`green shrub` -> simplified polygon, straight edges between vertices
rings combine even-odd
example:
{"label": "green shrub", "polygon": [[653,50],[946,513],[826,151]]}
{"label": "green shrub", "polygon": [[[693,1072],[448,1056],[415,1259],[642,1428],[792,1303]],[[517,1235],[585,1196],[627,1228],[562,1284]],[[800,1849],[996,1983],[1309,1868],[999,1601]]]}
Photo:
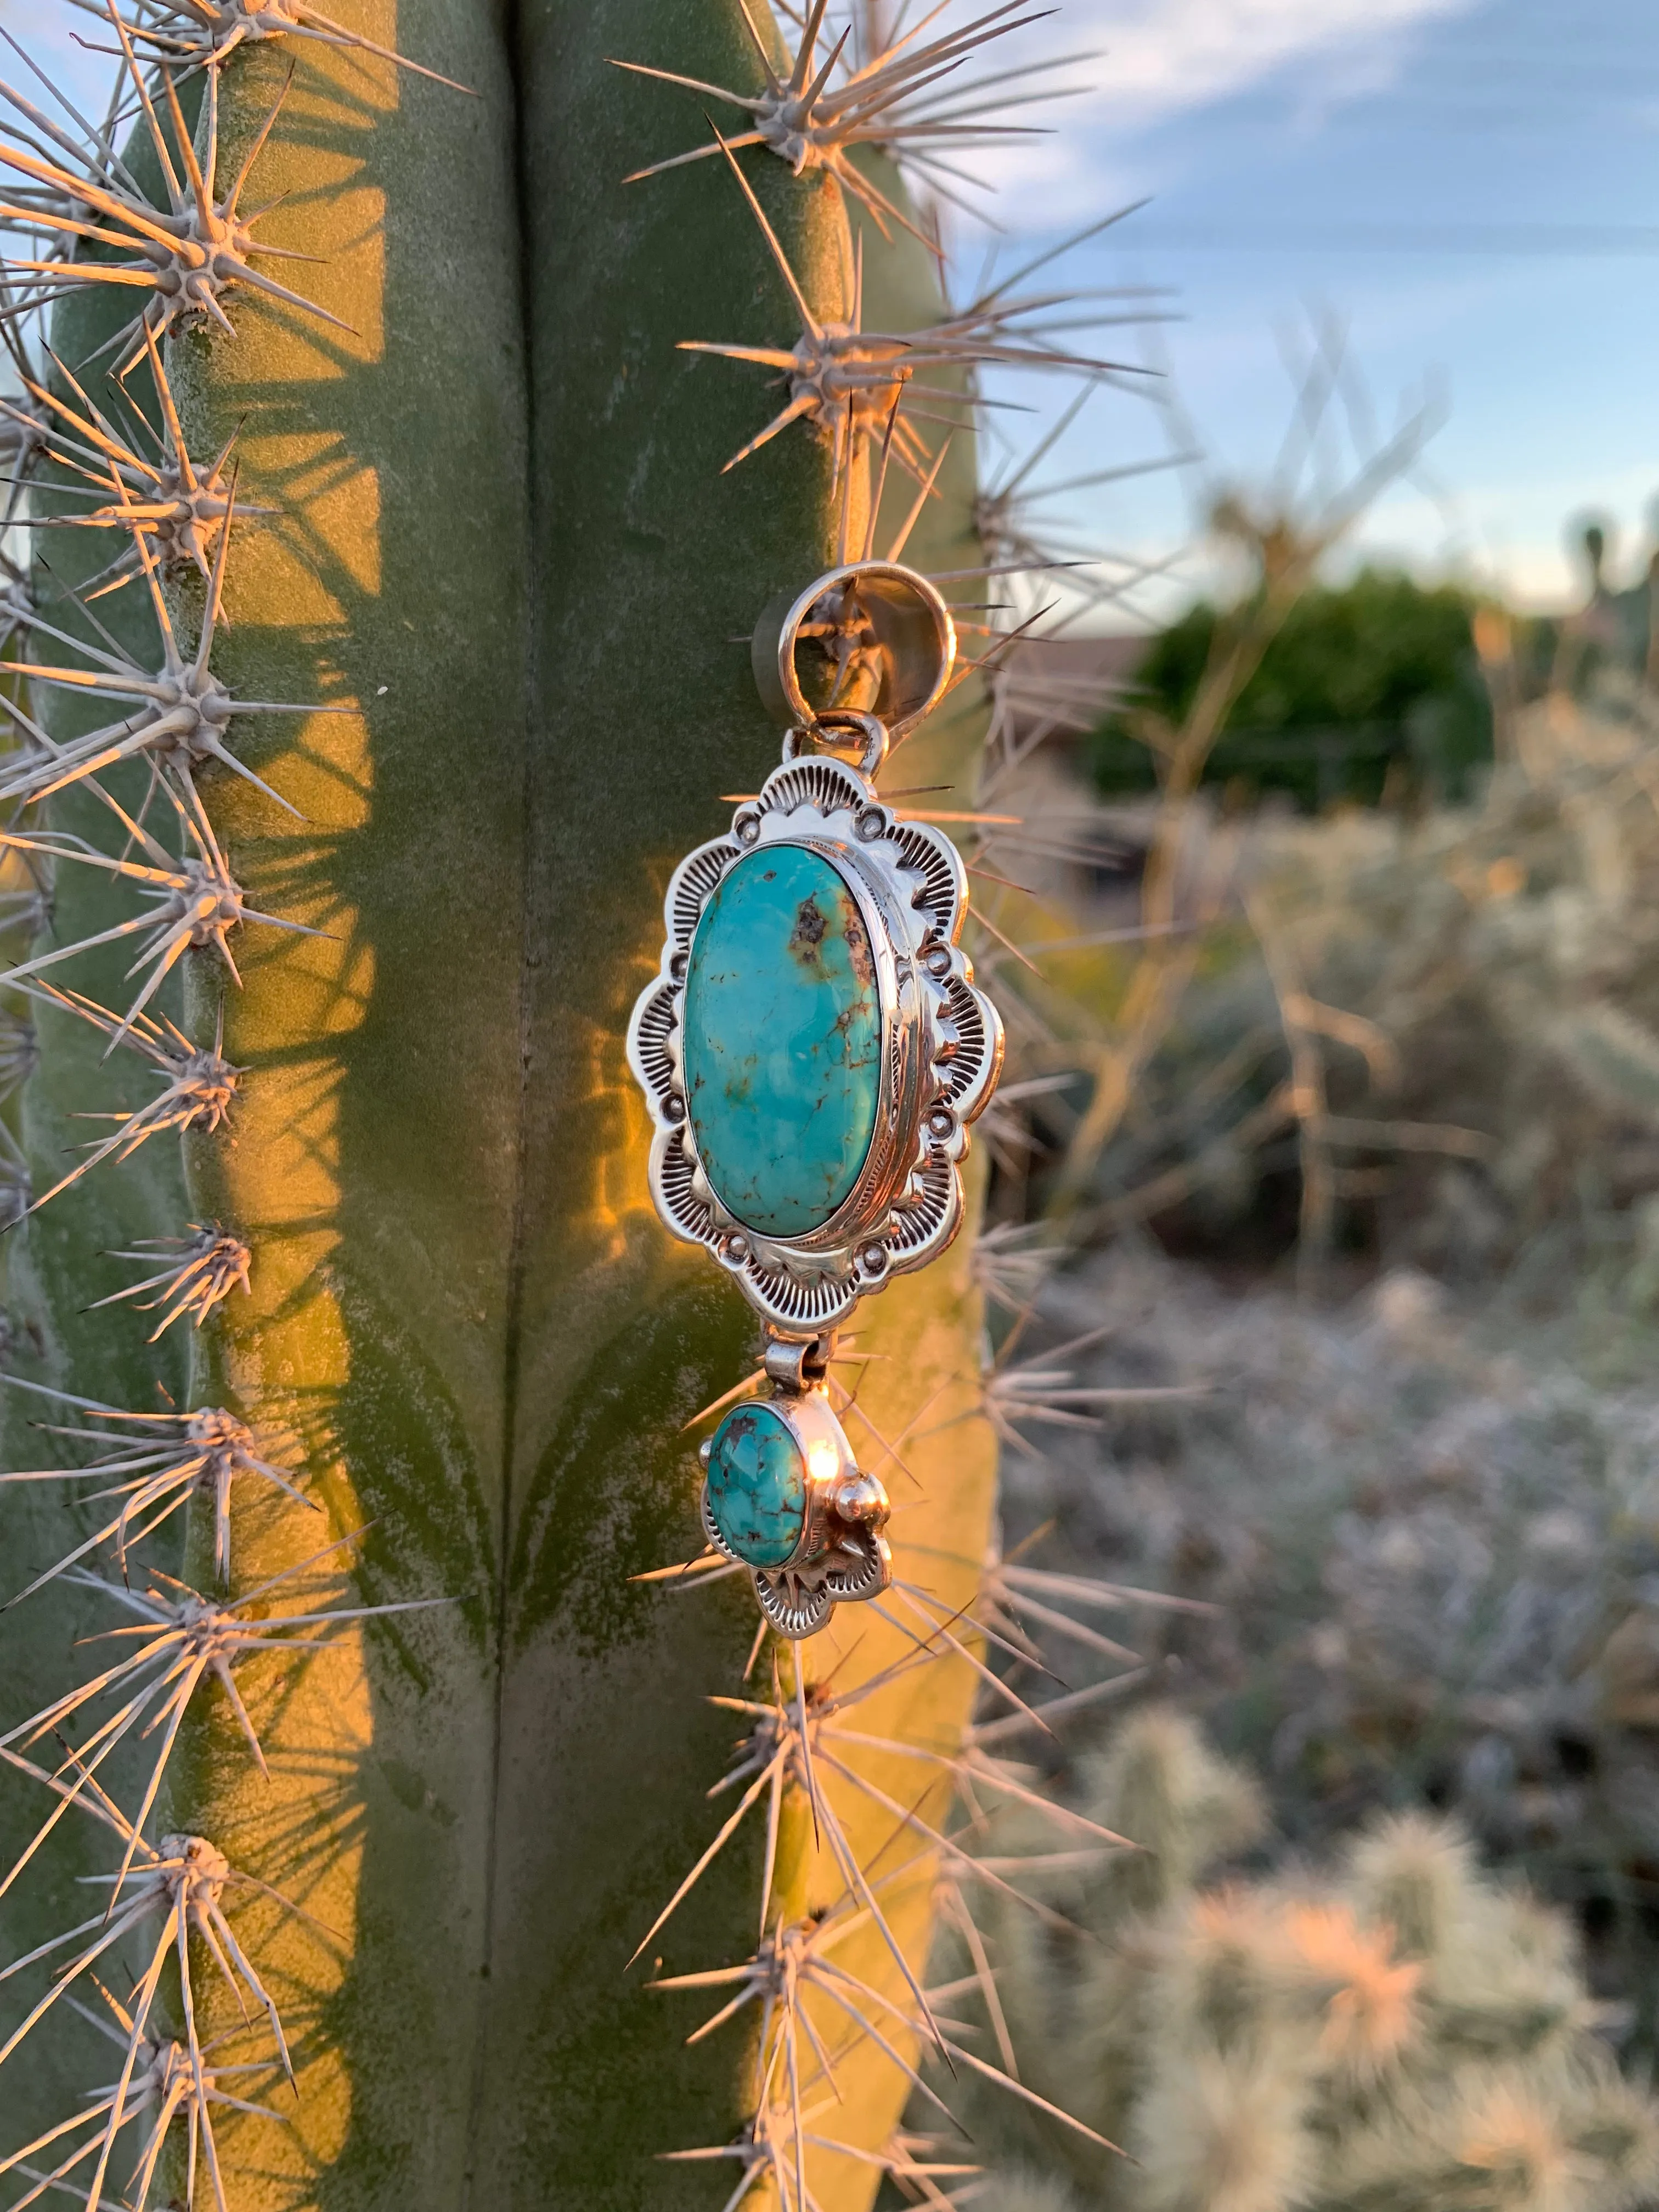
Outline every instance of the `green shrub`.
{"label": "green shrub", "polygon": [[[1423,586],[1406,575],[1366,568],[1347,585],[1313,589],[1290,611],[1239,697],[1205,768],[1205,783],[1235,787],[1249,797],[1283,793],[1309,812],[1342,800],[1373,805],[1385,794],[1461,800],[1492,750],[1491,709],[1471,636],[1472,599],[1455,586]],[[1158,723],[1180,724],[1196,693],[1219,619],[1215,606],[1200,601],[1154,640],[1134,674],[1134,697],[1099,726],[1091,743],[1090,763],[1098,787],[1113,795],[1152,790],[1157,781],[1152,734]]]}

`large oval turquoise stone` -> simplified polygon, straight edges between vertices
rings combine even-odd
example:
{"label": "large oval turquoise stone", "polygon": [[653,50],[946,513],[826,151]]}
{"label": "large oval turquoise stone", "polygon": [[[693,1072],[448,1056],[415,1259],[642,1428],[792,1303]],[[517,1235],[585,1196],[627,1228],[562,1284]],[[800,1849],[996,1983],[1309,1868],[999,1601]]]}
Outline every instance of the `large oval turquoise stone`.
{"label": "large oval turquoise stone", "polygon": [[683,1060],[690,1119],[705,1175],[728,1212],[747,1227],[775,1237],[798,1236],[823,1226],[851,1193],[868,1154],[878,1115],[881,1063],[881,1010],[871,941],[848,884],[825,857],[804,847],[781,844],[746,854],[725,875],[702,913],[690,949],[684,1006]]}
{"label": "large oval turquoise stone", "polygon": [[800,1540],[807,1510],[807,1474],[801,1449],[786,1422],[763,1402],[741,1405],[726,1416],[714,1434],[707,1469],[706,1489],[711,1518],[733,1553],[752,1566],[777,1567],[791,1558]]}

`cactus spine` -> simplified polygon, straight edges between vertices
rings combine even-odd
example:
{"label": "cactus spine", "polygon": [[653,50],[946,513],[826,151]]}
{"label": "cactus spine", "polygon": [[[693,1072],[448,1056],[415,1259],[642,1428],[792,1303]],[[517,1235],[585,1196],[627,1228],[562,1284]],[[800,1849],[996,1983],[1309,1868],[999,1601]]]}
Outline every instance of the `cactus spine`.
{"label": "cactus spine", "polygon": [[[509,21],[483,0],[363,0],[345,26],[299,4],[112,0],[101,20],[125,55],[117,135],[11,105],[9,318],[55,310],[19,432],[52,454],[30,520],[88,520],[80,486],[97,479],[100,528],[58,532],[14,636],[7,914],[30,939],[49,883],[55,933],[6,970],[42,1042],[23,1131],[39,1188],[88,1113],[117,1113],[119,1141],[12,1238],[9,1556],[44,1582],[3,1625],[8,1687],[1,2154],[20,2203],[66,2189],[92,2203],[614,2206],[734,2201],[751,2182],[796,2211],[870,2203],[932,2018],[919,1983],[975,1670],[974,1603],[994,1486],[966,1248],[865,1310],[844,1375],[860,1445],[898,1493],[902,1583],[881,1618],[834,1626],[799,1656],[761,1648],[738,1590],[642,1581],[692,1551],[695,1420],[743,1372],[751,1334],[733,1296],[665,1246],[644,1206],[643,1128],[621,1051],[667,866],[775,757],[735,638],[869,526],[885,445],[900,462],[873,526],[890,531],[927,484],[908,558],[971,571],[971,449],[901,416],[906,348],[866,332],[937,322],[938,280],[895,173],[836,144],[904,145],[894,103],[1020,16],[1000,7],[943,50],[909,42],[857,102],[738,154],[621,185],[684,121],[679,94],[608,66],[662,50],[706,86],[752,82],[759,32],[738,0],[532,0]],[[753,381],[681,348],[703,334],[767,349],[795,310],[820,334],[816,402],[732,471],[761,422]],[[914,350],[944,386],[1019,349],[1016,305],[993,299]],[[967,690],[906,753],[902,781],[962,783],[977,732]],[[753,1999],[738,2024],[689,2045],[686,1998],[640,1987],[726,1973]],[[817,83],[817,0],[794,67],[768,50],[770,88]]]}

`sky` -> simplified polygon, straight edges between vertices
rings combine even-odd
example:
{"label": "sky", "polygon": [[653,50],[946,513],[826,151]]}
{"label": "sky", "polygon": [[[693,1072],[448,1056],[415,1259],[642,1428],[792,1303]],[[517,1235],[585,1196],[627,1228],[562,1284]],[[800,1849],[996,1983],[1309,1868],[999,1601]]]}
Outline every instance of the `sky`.
{"label": "sky", "polygon": [[[1071,287],[1158,287],[1158,325],[1109,332],[1114,354],[1158,368],[1132,383],[1178,403],[1207,460],[1077,495],[1066,516],[1078,535],[1166,572],[1121,611],[1151,619],[1206,578],[1204,556],[1183,555],[1194,510],[1218,481],[1262,482],[1287,422],[1292,386],[1285,366],[1315,319],[1339,321],[1382,421],[1428,393],[1445,416],[1422,467],[1370,514],[1352,552],[1467,579],[1527,605],[1561,605],[1578,589],[1565,532],[1592,510],[1616,526],[1614,573],[1637,574],[1651,550],[1644,517],[1659,489],[1659,11],[1647,0],[1065,0],[1053,15],[1005,40],[985,58],[997,73],[1058,57],[1060,67],[1017,88],[1063,88],[1068,97],[1021,108],[1016,118],[1045,132],[968,157],[994,189],[977,200],[1003,228],[1002,267],[1118,208],[1148,204],[1054,265]],[[1152,459],[1186,441],[1165,409],[1113,389],[1091,398],[1042,470],[1060,477]],[[1000,425],[1017,451],[1050,425],[1073,388],[1053,378],[1009,381]],[[42,54],[45,25],[69,12],[33,0],[0,0],[0,22]],[[962,268],[976,272],[986,234],[952,216]],[[994,0],[953,0],[939,27],[974,19]],[[58,42],[52,64],[85,81],[86,59]]]}
{"label": "sky", "polygon": [[[1021,34],[1029,53],[1096,50],[1058,74],[1077,93],[1053,112],[1054,134],[977,157],[999,187],[990,204],[1018,246],[1042,247],[1107,207],[1151,204],[1058,264],[1075,283],[1166,283],[1176,319],[1153,334],[1217,476],[1265,477],[1288,418],[1285,335],[1335,316],[1385,421],[1403,394],[1435,394],[1446,413],[1419,477],[1380,503],[1359,538],[1364,553],[1475,581],[1528,605],[1560,605],[1580,588],[1565,531],[1593,509],[1618,525],[1615,565],[1621,577],[1644,570],[1652,542],[1644,520],[1659,476],[1659,11],[1638,0],[1070,0],[1063,18]],[[1090,526],[1146,558],[1175,539],[1198,483],[1159,477],[1102,494]],[[1135,404],[1109,394],[1079,416],[1059,474],[1129,456],[1138,436]],[[1019,392],[1050,413],[1054,396]]]}

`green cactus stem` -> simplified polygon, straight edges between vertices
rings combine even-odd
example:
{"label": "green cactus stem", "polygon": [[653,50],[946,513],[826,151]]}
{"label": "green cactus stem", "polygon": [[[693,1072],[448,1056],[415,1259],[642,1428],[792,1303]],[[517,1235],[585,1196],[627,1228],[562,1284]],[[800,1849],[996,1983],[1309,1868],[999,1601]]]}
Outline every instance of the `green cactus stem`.
{"label": "green cactus stem", "polygon": [[[985,1662],[973,1611],[989,1545],[996,1442],[983,1408],[970,1239],[859,1311],[830,1389],[860,1459],[894,1497],[895,1585],[797,1651],[762,1639],[744,1580],[696,1567],[699,1428],[754,1368],[757,1332],[731,1285],[659,1230],[646,1194],[646,1119],[623,1058],[628,1008],[655,959],[666,875],[777,760],[745,643],[764,608],[862,544],[974,577],[971,371],[982,361],[1076,366],[997,298],[954,317],[885,144],[909,155],[957,120],[934,104],[906,145],[897,101],[1020,17],[1000,7],[944,40],[870,58],[805,159],[693,161],[623,185],[685,122],[680,94],[609,64],[649,52],[709,85],[756,82],[757,27],[739,0],[362,0],[343,26],[309,8],[146,3],[130,26],[111,8],[135,124],[128,153],[6,141],[44,246],[13,279],[19,306],[55,306],[55,366],[32,394],[64,449],[42,506],[67,522],[15,660],[31,701],[0,777],[7,868],[55,885],[56,928],[4,971],[41,1030],[23,1133],[43,1204],[13,1248],[8,1559],[30,1596],[0,1621],[9,1693],[0,1839],[21,1868],[0,1893],[0,2175],[28,2190],[222,2208],[714,2207],[752,2183],[794,2212],[863,2212],[886,2170],[921,2048],[946,2041],[921,1983],[958,1790],[1019,1787],[963,1744]],[[869,406],[806,408],[759,441],[753,385],[684,346],[711,330],[758,357],[790,311],[856,356],[861,311],[915,341],[949,423],[912,421],[885,337]],[[966,791],[983,714],[970,679],[893,763],[889,787]],[[711,2033],[688,1993],[711,1982],[744,1998]],[[769,47],[757,100],[809,71]],[[88,1669],[71,1638],[116,1631],[115,1657]],[[95,1113],[84,1172],[58,1159]],[[149,412],[147,445],[111,374]]]}

